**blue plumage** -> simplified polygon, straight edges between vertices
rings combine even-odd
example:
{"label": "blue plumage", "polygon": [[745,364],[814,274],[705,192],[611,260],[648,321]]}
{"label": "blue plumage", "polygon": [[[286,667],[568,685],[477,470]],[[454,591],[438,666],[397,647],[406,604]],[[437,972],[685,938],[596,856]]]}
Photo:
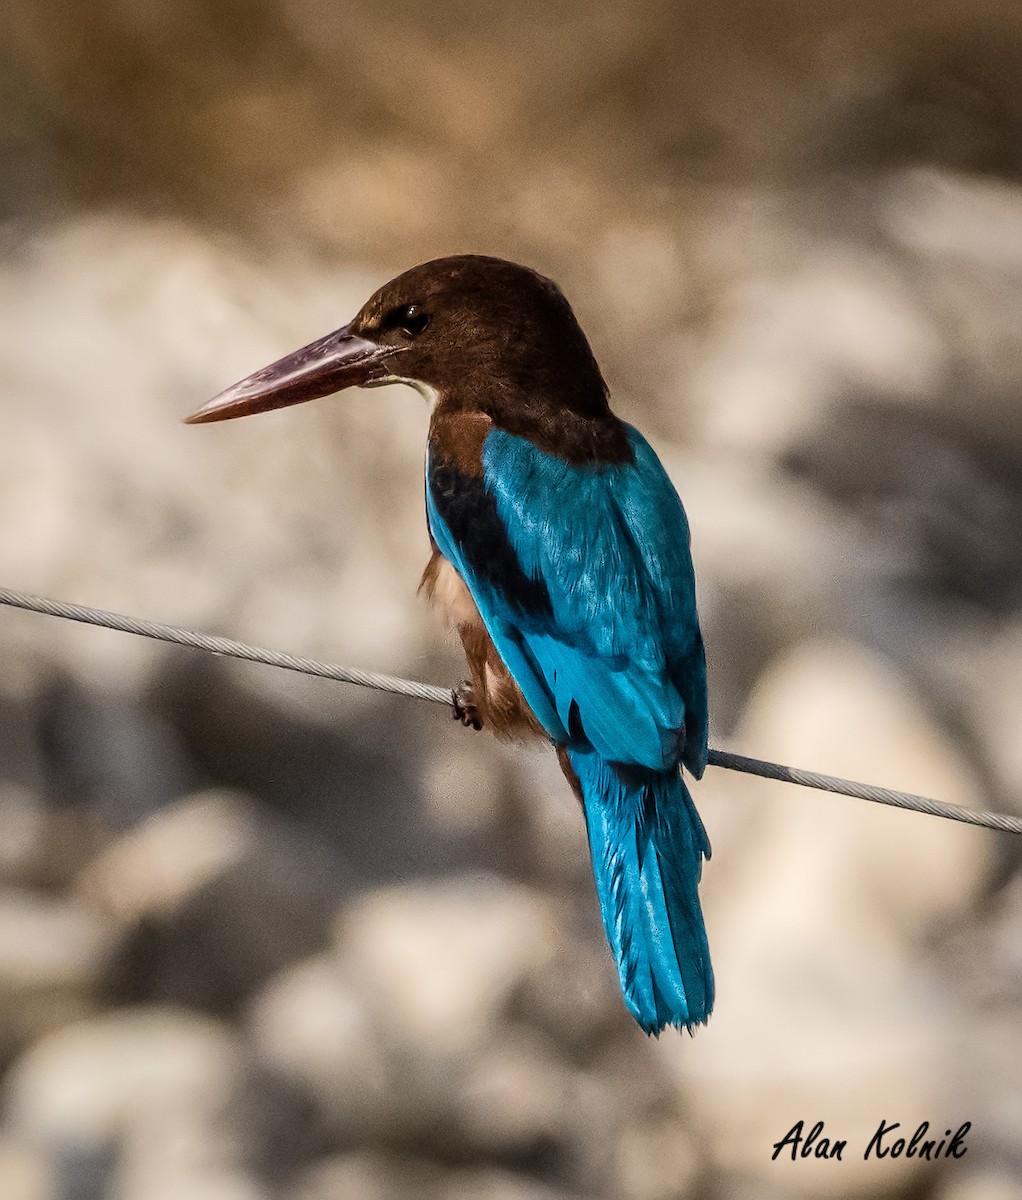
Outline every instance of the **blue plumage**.
{"label": "blue plumage", "polygon": [[697,892],[702,858],[711,852],[704,829],[679,771],[628,773],[614,767],[593,750],[573,746],[567,752],[582,787],[591,855],[605,931],[617,962],[621,989],[629,1010],[646,1033],[659,1033],[666,1024],[690,1026],[706,1021],[712,1007],[714,986],[709,950]]}
{"label": "blue plumage", "polygon": [[687,521],[678,495],[649,444],[629,426],[632,462],[574,465],[498,428],[488,433],[482,448],[482,489],[475,506],[490,534],[487,541],[465,535],[467,526],[444,498],[455,492],[436,486],[442,466],[431,460],[427,507],[433,540],[467,583],[498,652],[551,740],[565,748],[581,788],[605,931],[616,957],[626,1003],[646,1032],[705,1021],[713,1001],[713,979],[697,890],[702,861],[710,846],[678,769],[683,764],[700,777],[706,762],[707,714],[705,663],[697,616]]}

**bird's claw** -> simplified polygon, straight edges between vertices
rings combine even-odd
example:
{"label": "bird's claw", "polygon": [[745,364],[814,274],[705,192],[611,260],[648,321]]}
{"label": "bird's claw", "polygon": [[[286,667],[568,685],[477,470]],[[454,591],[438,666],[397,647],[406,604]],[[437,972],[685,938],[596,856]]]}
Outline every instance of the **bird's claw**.
{"label": "bird's claw", "polygon": [[476,705],[473,685],[468,681],[462,681],[454,688],[452,697],[453,719],[458,720],[467,728],[478,730],[483,729],[483,722]]}

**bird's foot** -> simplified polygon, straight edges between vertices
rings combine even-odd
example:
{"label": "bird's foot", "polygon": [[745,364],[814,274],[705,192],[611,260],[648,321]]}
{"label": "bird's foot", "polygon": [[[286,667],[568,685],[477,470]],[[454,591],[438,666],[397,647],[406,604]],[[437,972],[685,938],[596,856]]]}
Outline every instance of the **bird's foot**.
{"label": "bird's foot", "polygon": [[478,731],[483,728],[483,722],[475,701],[474,688],[471,682],[463,680],[453,689],[453,718],[460,721],[467,728],[472,728]]}

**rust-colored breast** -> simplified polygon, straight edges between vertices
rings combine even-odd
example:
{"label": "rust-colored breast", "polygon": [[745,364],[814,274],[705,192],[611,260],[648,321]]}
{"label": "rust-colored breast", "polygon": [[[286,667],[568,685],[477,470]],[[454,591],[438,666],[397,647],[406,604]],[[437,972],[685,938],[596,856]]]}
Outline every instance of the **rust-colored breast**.
{"label": "rust-colored breast", "polygon": [[452,565],[438,550],[434,549],[432,556],[424,570],[419,589],[450,627],[456,629],[464,623],[482,622],[479,612],[464,581]]}
{"label": "rust-colored breast", "polygon": [[489,416],[479,411],[460,409],[449,409],[442,403],[434,412],[430,425],[428,440],[432,459],[454,468],[467,477],[478,479],[483,475],[482,456],[484,442],[493,425]]}
{"label": "rust-colored breast", "polygon": [[489,635],[467,586],[450,562],[436,548],[423,573],[420,590],[450,626],[457,630],[466,654],[477,708],[485,726],[498,737],[517,740],[546,735],[500,656]]}

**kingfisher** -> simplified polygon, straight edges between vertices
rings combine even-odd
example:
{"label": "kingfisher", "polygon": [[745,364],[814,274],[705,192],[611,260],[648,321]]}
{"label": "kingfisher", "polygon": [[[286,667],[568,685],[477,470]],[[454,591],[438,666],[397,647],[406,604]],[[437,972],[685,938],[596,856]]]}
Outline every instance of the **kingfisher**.
{"label": "kingfisher", "polygon": [[700,778],[707,762],[708,711],[705,656],[698,618],[688,522],[676,489],[648,441],[609,408],[609,391],[585,334],[556,284],[526,267],[494,257],[461,254],[417,265],[381,287],[348,324],[234,384],[187,418],[189,423],[214,422],[292,405],[350,388],[409,383],[432,407],[426,456],[425,505],[431,552],[419,589],[454,624],[465,651],[469,677],[453,690],[454,717],[506,739],[546,738],[583,810],[599,905],[625,1004],[646,1034],[705,1023],[713,1006],[714,982],[697,885],[711,846],[682,774]]}

